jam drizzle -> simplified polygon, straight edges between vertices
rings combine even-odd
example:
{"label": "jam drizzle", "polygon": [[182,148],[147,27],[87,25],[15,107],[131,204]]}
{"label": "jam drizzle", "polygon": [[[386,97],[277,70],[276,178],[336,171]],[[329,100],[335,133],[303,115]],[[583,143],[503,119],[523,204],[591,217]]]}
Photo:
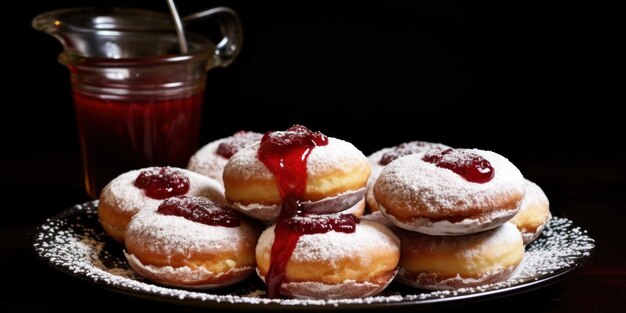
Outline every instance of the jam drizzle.
{"label": "jam drizzle", "polygon": [[157,210],[160,214],[179,216],[188,220],[212,226],[235,227],[240,226],[240,217],[236,212],[229,209],[204,197],[198,197],[176,196],[167,199],[160,204]]}
{"label": "jam drizzle", "polygon": [[448,169],[461,176],[469,182],[478,183],[486,183],[492,180],[495,174],[495,171],[488,160],[477,154],[465,149],[432,149],[426,152],[422,158],[423,161],[434,164],[438,167]]}
{"label": "jam drizzle", "polygon": [[258,151],[258,158],[274,175],[278,184],[279,191],[282,199],[286,199],[292,197],[299,200],[306,190],[307,168],[307,161],[308,157],[314,148],[318,146],[324,146],[328,144],[328,138],[320,132],[312,132],[306,127],[299,125],[295,125],[283,132],[268,132],[263,136]]}
{"label": "jam drizzle", "polygon": [[315,147],[328,145],[328,138],[320,132],[312,132],[302,125],[295,125],[283,132],[269,132],[264,135],[258,150],[258,159],[274,174],[282,200],[282,208],[274,230],[275,239],[271,249],[269,269],[265,276],[269,298],[277,298],[280,294],[280,288],[285,278],[286,267],[301,235],[324,233],[331,231],[350,233],[355,232],[355,226],[359,221],[356,216],[349,214],[322,216],[307,214],[302,211],[299,203],[306,189],[307,171],[307,161],[310,154]]}
{"label": "jam drizzle", "polygon": [[187,193],[189,189],[189,180],[186,174],[181,171],[168,167],[152,167],[142,171],[135,180],[134,185],[139,188],[144,190],[145,194],[149,197],[155,199],[165,199],[174,196],[182,195]]}

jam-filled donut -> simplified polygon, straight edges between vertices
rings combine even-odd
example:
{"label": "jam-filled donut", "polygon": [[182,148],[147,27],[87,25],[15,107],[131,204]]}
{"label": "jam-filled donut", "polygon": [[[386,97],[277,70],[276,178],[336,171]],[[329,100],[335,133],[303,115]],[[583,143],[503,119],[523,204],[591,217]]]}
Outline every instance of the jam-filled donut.
{"label": "jam-filled donut", "polygon": [[533,182],[526,180],[526,194],[522,203],[520,211],[510,220],[516,226],[522,234],[525,246],[538,237],[551,217],[551,214],[549,208],[549,200],[541,188]]}
{"label": "jam-filled donut", "polygon": [[432,235],[458,235],[474,233],[496,227],[511,219],[518,211],[525,193],[525,184],[523,176],[517,168],[505,158],[493,152],[473,149],[433,149],[424,153],[406,156],[398,159],[384,168],[374,186],[375,197],[383,214],[394,224],[405,229]]}
{"label": "jam-filled donut", "polygon": [[399,240],[389,229],[382,225],[368,221],[362,221],[350,214],[294,216],[280,224],[272,226],[263,232],[256,247],[257,273],[267,283],[270,294],[273,290],[292,298],[319,299],[359,298],[375,295],[384,289],[395,276],[399,257]]}
{"label": "jam-filled donut", "polygon": [[183,169],[168,167],[152,167],[132,171],[119,175],[103,188],[99,201],[98,208],[99,220],[105,231],[117,241],[124,242],[124,236],[128,223],[135,214],[144,209],[155,210],[163,200],[169,197],[178,195],[203,196],[224,203],[223,188],[218,182],[206,176]]}
{"label": "jam-filled donut", "polygon": [[433,148],[437,148],[446,149],[451,147],[438,143],[434,143],[422,141],[411,141],[393,147],[385,148],[371,154],[368,158],[372,168],[372,172],[369,179],[366,194],[367,206],[371,212],[379,211],[378,204],[375,199],[373,192],[373,186],[380,173],[385,166],[397,159],[404,156],[424,152]]}
{"label": "jam-filled donut", "polygon": [[208,176],[223,184],[222,178],[224,167],[228,161],[235,153],[244,148],[260,141],[262,137],[260,133],[245,131],[240,131],[229,137],[219,139],[209,143],[200,149],[191,157],[187,168],[192,171]]}
{"label": "jam-filled donut", "polygon": [[[353,206],[363,199],[367,182],[370,172],[370,166],[366,157],[349,142],[326,136],[318,132],[312,132],[303,126],[296,125],[285,131],[266,132],[261,142],[244,149],[233,155],[225,167],[223,176],[227,201],[231,202],[235,208],[252,217],[266,221],[274,221],[280,213],[284,195],[281,190],[292,190],[297,196],[302,210],[308,213],[336,213]],[[279,156],[288,146],[296,151],[283,159]],[[277,180],[277,175],[283,172],[285,177]],[[280,186],[284,182],[289,186]]]}
{"label": "jam-filled donut", "polygon": [[524,254],[524,248],[521,235],[515,226],[509,222],[501,226],[484,232],[461,236],[432,236],[404,230],[396,230],[401,242],[400,268],[396,279],[402,283],[422,289],[440,290],[479,286],[485,284],[504,281],[511,277],[523,258]]}
{"label": "jam-filled donut", "polygon": [[189,288],[215,288],[229,285],[240,281],[253,272],[255,264],[255,247],[261,230],[247,218],[221,204],[202,197],[176,196],[163,201],[156,211],[144,210],[137,214],[130,222],[126,235],[127,260],[133,269],[145,278],[161,284]]}

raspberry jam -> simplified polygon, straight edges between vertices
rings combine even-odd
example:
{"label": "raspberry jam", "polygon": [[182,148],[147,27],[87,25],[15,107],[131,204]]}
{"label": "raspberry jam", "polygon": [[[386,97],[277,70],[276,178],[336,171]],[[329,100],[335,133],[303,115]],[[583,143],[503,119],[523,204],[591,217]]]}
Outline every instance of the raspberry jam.
{"label": "raspberry jam", "polygon": [[340,214],[334,215],[330,214],[326,215],[304,214],[299,214],[285,218],[283,230],[293,233],[297,233],[301,235],[325,233],[331,231],[347,233],[351,233],[355,231],[355,225],[361,222],[354,214]]}
{"label": "raspberry jam", "polygon": [[379,159],[379,164],[385,166],[397,159],[404,156],[415,154],[427,151],[433,148],[439,147],[444,149],[449,147],[440,144],[421,141],[413,141],[411,142],[404,143],[394,147],[390,150],[384,153],[380,160]]}
{"label": "raspberry jam", "polygon": [[258,158],[275,176],[282,199],[293,197],[298,200],[304,193],[306,189],[307,169],[307,161],[308,157],[314,148],[318,146],[324,146],[328,144],[328,138],[323,134],[319,132],[312,132],[306,127],[299,125],[295,125],[283,132],[268,132],[263,136],[258,151]]}
{"label": "raspberry jam", "polygon": [[239,131],[219,144],[216,153],[226,159],[229,159],[236,153],[240,150],[245,148],[261,140],[262,136],[263,135],[255,132]]}
{"label": "raspberry jam", "polygon": [[259,146],[258,155],[259,160],[274,174],[283,203],[280,215],[275,225],[274,234],[276,239],[271,249],[269,269],[265,276],[269,298],[276,298],[280,296],[280,289],[285,277],[286,266],[301,235],[323,233],[331,231],[350,233],[355,232],[355,226],[359,221],[357,217],[350,214],[321,216],[305,214],[301,211],[299,202],[306,189],[308,157],[315,147],[328,145],[328,138],[320,132],[312,132],[302,125],[295,125],[283,132],[269,132],[264,135]]}
{"label": "raspberry jam", "polygon": [[197,149],[199,142],[203,97],[203,92],[179,98],[164,98],[145,96],[140,99],[128,100],[105,99],[89,96],[74,91],[74,99],[78,129],[82,150],[87,192],[91,198],[97,199],[101,190],[107,183],[120,174],[133,169],[151,166],[168,166],[185,167],[190,157]]}
{"label": "raspberry jam", "polygon": [[493,179],[495,172],[489,161],[477,154],[464,149],[432,149],[425,153],[422,159],[423,161],[434,164],[438,167],[448,169],[463,177],[468,181],[475,183],[485,183],[490,181]]}
{"label": "raspberry jam", "polygon": [[161,203],[157,210],[160,214],[179,216],[191,221],[213,226],[236,227],[240,225],[240,220],[239,216],[236,212],[222,206],[204,197],[198,197],[176,196],[167,199]]}
{"label": "raspberry jam", "polygon": [[276,298],[280,296],[280,289],[285,277],[286,267],[297,244],[299,239],[302,235],[319,234],[331,231],[347,233],[353,233],[360,220],[355,215],[349,214],[327,215],[318,215],[298,213],[298,201],[293,198],[287,198],[283,204],[282,212],[277,221],[274,231],[275,240],[271,249],[270,262],[270,266],[265,278],[268,290],[268,296],[271,298]]}
{"label": "raspberry jam", "polygon": [[139,188],[144,190],[145,194],[149,197],[155,199],[165,199],[169,197],[181,195],[187,193],[189,189],[189,180],[185,173],[169,167],[152,167],[142,171],[136,179],[134,185]]}

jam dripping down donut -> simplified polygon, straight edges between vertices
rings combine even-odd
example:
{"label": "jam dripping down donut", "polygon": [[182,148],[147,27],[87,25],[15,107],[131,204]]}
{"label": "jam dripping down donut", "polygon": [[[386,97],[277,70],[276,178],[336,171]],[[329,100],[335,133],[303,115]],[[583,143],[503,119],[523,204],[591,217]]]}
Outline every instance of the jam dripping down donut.
{"label": "jam dripping down donut", "polygon": [[283,132],[268,132],[263,136],[258,151],[258,158],[274,175],[277,181],[282,200],[292,197],[298,200],[304,193],[306,189],[307,169],[307,160],[309,155],[316,146],[324,146],[328,144],[328,138],[323,134],[319,132],[312,132],[306,127],[299,125],[295,125]]}
{"label": "jam dripping down donut", "polygon": [[487,183],[493,179],[495,172],[489,161],[477,154],[464,149],[431,149],[425,153],[422,159],[423,161],[434,164],[438,167],[448,169],[461,176],[469,182],[478,183]]}
{"label": "jam dripping down donut", "polygon": [[179,216],[189,220],[211,226],[236,227],[240,225],[240,217],[236,212],[226,208],[206,198],[202,197],[175,196],[167,199],[159,205],[157,212],[166,215],[170,215]]}
{"label": "jam dripping down donut", "polygon": [[277,298],[280,294],[280,289],[285,277],[286,266],[298,242],[299,238],[303,235],[319,234],[331,231],[347,233],[354,233],[356,225],[359,221],[358,217],[352,214],[327,215],[328,217],[320,215],[308,214],[300,213],[298,201],[293,198],[287,198],[284,203],[281,214],[278,219],[274,230],[275,240],[271,248],[270,261],[270,266],[266,275],[265,279],[268,289],[268,296],[271,298]]}
{"label": "jam dripping down donut", "polygon": [[144,190],[145,194],[149,197],[155,199],[165,199],[174,196],[186,194],[189,190],[189,179],[185,173],[169,167],[152,167],[142,171],[136,179],[134,185],[139,188]]}
{"label": "jam dripping down donut", "polygon": [[354,232],[358,219],[354,215],[344,214],[332,217],[325,217],[306,214],[302,212],[299,202],[306,189],[307,171],[307,158],[315,147],[328,145],[328,138],[320,132],[312,132],[306,127],[299,125],[295,125],[283,132],[268,132],[263,136],[258,152],[258,159],[275,175],[283,205],[274,230],[276,239],[272,247],[270,257],[270,266],[265,278],[268,289],[268,297],[273,298],[279,297],[280,289],[285,277],[286,266],[301,235],[323,233],[331,231],[350,233]]}

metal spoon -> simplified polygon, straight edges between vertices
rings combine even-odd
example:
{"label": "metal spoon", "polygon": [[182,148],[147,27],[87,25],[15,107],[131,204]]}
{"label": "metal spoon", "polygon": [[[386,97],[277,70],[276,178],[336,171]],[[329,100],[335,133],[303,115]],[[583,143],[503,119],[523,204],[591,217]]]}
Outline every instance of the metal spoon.
{"label": "metal spoon", "polygon": [[180,48],[181,54],[186,54],[188,51],[188,47],[186,39],[182,22],[177,10],[177,9],[173,0],[167,0],[168,5],[175,25],[176,30]]}

